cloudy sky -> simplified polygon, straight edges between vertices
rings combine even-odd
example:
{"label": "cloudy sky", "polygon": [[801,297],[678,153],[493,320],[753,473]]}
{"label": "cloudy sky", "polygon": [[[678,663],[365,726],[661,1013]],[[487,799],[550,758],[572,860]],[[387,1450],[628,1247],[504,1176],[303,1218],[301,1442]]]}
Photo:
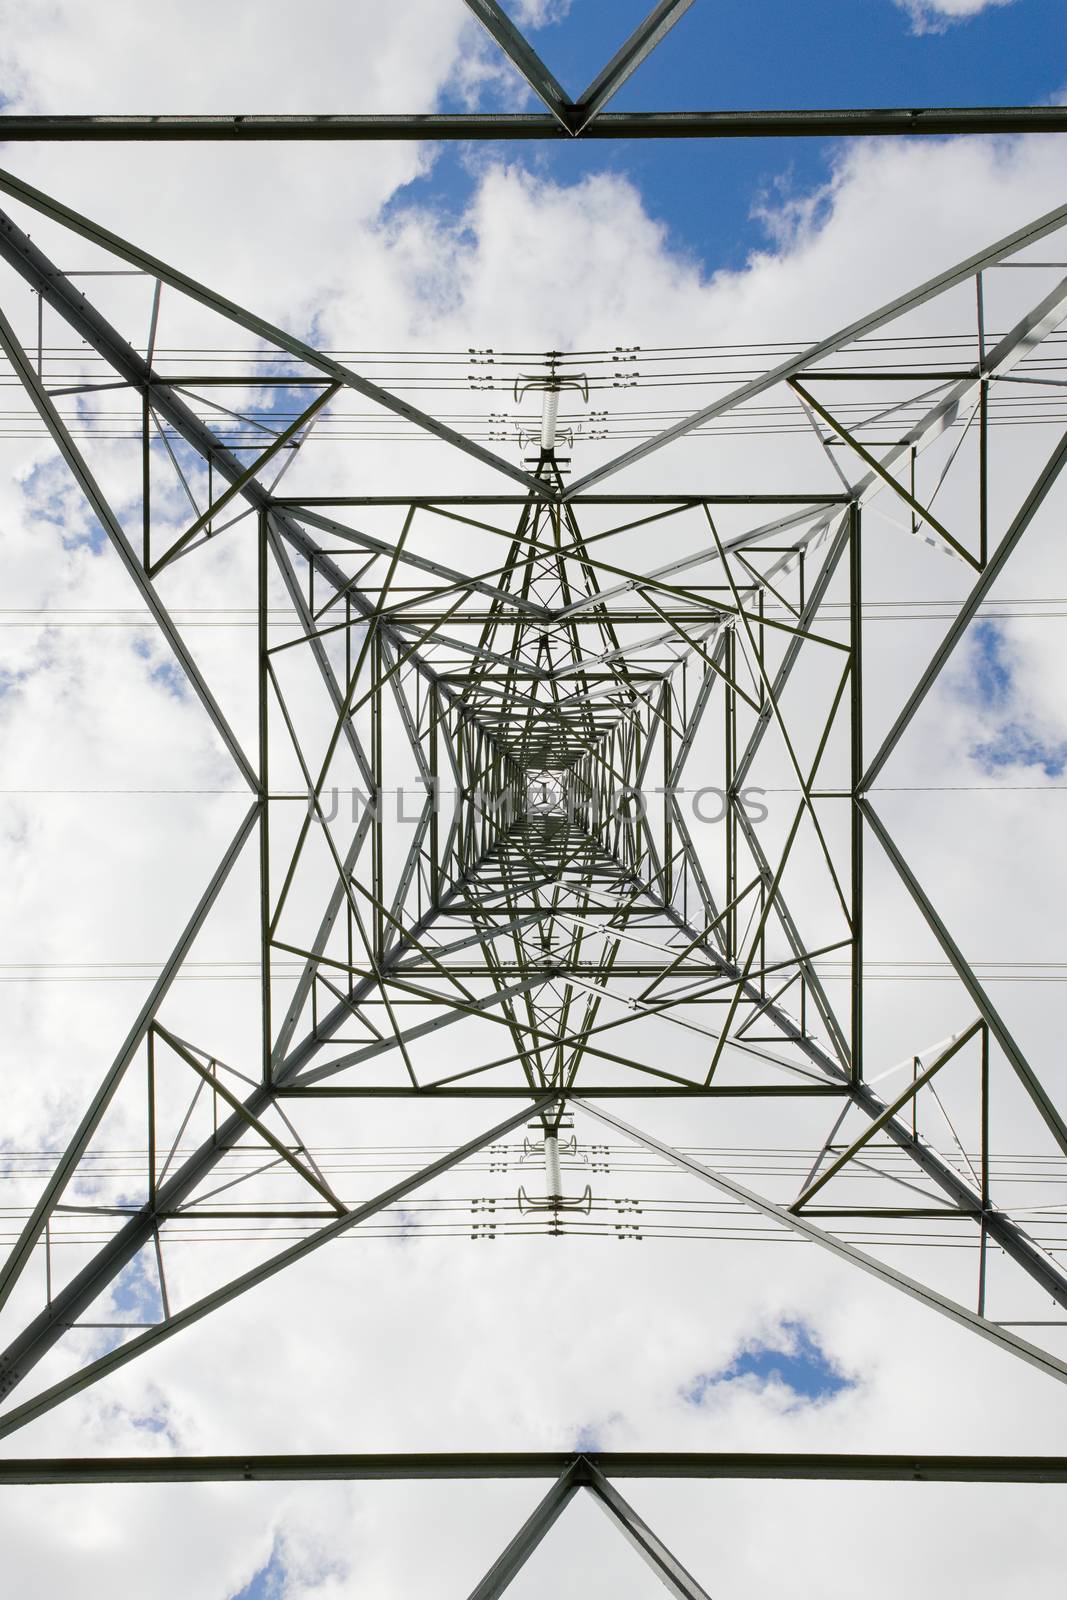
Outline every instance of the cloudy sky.
{"label": "cloudy sky", "polygon": [[[812,1249],[673,1240],[369,1241],[329,1249],[3,1442],[10,1455],[183,1451],[624,1448],[1051,1452],[1060,1449],[1067,1407],[1059,1384]],[[541,147],[8,145],[0,165],[299,336],[341,350],[577,349],[813,340],[1064,201],[1062,147],[1051,137],[968,141]],[[46,441],[10,417],[0,437],[0,516],[6,571],[0,670],[5,769],[0,847],[9,908],[0,956],[6,1017],[4,1149],[55,1151],[69,1134],[246,805],[239,779]],[[0,1517],[13,1594],[135,1591],[149,1600],[336,1600],[467,1593],[535,1502],[539,1485],[9,1490]],[[0,94],[6,111],[348,111],[521,108],[529,99],[456,0],[250,5],[0,0]],[[1061,495],[998,583],[999,608],[976,627],[886,778],[882,805],[972,958],[1005,979],[997,963],[1066,962],[1056,910],[1066,886],[1060,837],[1067,760]],[[619,99],[618,108],[1044,103],[1067,91],[1061,0],[700,0]],[[904,1561],[910,1591],[998,1596],[1050,1586],[1067,1556],[1059,1489],[632,1484],[629,1496],[715,1596],[898,1594]],[[870,558],[878,595],[913,611],[872,640],[871,725],[886,724],[968,588],[963,567],[875,522],[887,540]],[[245,543],[176,567],[166,594],[247,745],[254,744],[254,632],[245,625],[256,566]],[[238,1057],[255,1031],[258,985],[234,966],[255,954],[255,863],[242,863],[194,955],[207,965],[174,989],[171,1023]],[[594,1506],[577,1500],[511,1592],[643,1597],[652,1580]],[[362,443],[302,455],[293,480],[361,491],[496,486],[489,473],[436,446]],[[642,0],[528,0],[513,7],[566,87],[579,91],[643,12]],[[871,982],[869,1026],[877,1071],[969,1023],[974,1009],[951,982],[903,982]],[[1062,1081],[1058,973],[1035,967],[991,992],[1053,1091]],[[652,491],[687,473],[713,485],[789,480],[795,468],[785,444],[764,460],[718,440],[645,465],[629,483]],[[807,1147],[827,1130],[779,1116],[708,1125],[659,1106],[641,1117],[659,1135],[690,1146]],[[476,1131],[468,1116],[421,1108],[410,1120],[376,1110],[312,1132],[331,1145],[434,1147]],[[995,520],[1005,527],[1058,434],[1047,426],[996,445]],[[938,959],[899,893],[875,873],[882,962]],[[143,347],[151,302],[145,284],[99,278],[83,284]],[[1049,1141],[1003,1075],[1001,1150],[1047,1158]],[[894,1263],[972,1298],[972,1253],[916,1251]],[[13,204],[11,213],[69,271],[100,263],[86,246]],[[98,446],[94,461],[121,507],[134,504],[132,448]],[[100,1320],[156,1315],[151,1282],[134,1274],[114,1293]],[[175,298],[160,325],[175,346],[221,336]],[[5,268],[0,303],[28,344],[36,340],[34,302]],[[229,1268],[223,1244],[175,1270],[185,1289]],[[994,1316],[1042,1318],[1048,1303],[1008,1283]],[[120,1109],[103,1143],[118,1153],[142,1147],[140,1124]],[[75,1334],[75,1360],[102,1353],[110,1334]],[[175,483],[160,501],[161,522],[183,525]],[[974,1097],[963,1084],[945,1107],[966,1119]],[[1014,281],[997,312],[1023,308],[1026,291]],[[55,323],[45,342],[73,346]]]}

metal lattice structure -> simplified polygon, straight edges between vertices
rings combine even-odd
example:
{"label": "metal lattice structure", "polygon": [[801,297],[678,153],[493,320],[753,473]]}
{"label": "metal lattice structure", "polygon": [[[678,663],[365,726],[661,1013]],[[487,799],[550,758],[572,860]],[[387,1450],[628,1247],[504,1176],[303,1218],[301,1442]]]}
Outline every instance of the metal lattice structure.
{"label": "metal lattice structure", "polygon": [[[1054,495],[1067,451],[1061,436],[1001,527],[990,509],[991,441],[1012,384],[1038,383],[1067,310],[1067,276],[1047,263],[1013,281],[1042,284],[995,333],[983,310],[991,277],[1067,236],[1066,206],[811,347],[730,384],[715,400],[572,479],[571,459],[599,436],[577,402],[588,372],[554,351],[514,384],[539,410],[522,464],[477,438],[479,418],[446,423],[17,180],[0,174],[6,196],[147,279],[153,295],[147,341],[132,344],[10,216],[0,216],[0,255],[49,315],[92,351],[93,380],[57,389],[8,315],[0,314],[2,351],[249,789],[250,806],[84,1117],[33,1206],[0,1277],[0,1302],[15,1321],[0,1361],[4,1438],[235,1297],[475,1160],[523,1174],[517,1219],[564,1237],[597,1215],[599,1129],[772,1228],[826,1249],[1062,1381],[1067,1361],[986,1314],[987,1251],[1067,1309],[1067,1276],[1056,1253],[996,1193],[990,1074],[1010,1079],[1057,1156],[1067,1156],[1067,1125],[878,811],[872,789],[1016,548]],[[669,1474],[1063,1480],[1063,1461],[1014,1458],[586,1457],[210,1458],[114,1463],[4,1461],[0,1477],[16,1482],[252,1477],[552,1475],[555,1485],[474,1594],[498,1595],[581,1486],[594,1495],[675,1595],[705,1593],[619,1494],[614,1477]],[[966,1023],[934,1047],[916,1038],[906,1085],[884,1095],[867,1079],[864,1019],[865,863],[873,849],[895,872],[970,1002]],[[935,655],[904,680],[893,724],[873,743],[864,731],[865,548],[876,496],[915,538],[966,567],[969,586]],[[504,489],[435,495],[282,492],[279,473],[353,396],[495,474]],[[258,850],[262,1034],[246,1062],[222,1062],[210,1037],[185,1037],[167,1018],[168,995],[239,856]],[[162,598],[170,571],[216,541],[255,538],[259,742],[243,744]],[[795,1195],[759,1190],[616,1115],[615,1102],[686,1098],[703,1118],[739,1099],[822,1117],[823,1144]],[[340,1195],[303,1117],[375,1099],[461,1102],[470,1137],[359,1203]],[[604,486],[708,428],[757,433],[762,407],[786,408],[807,452],[788,491],[748,482],[717,493],[678,481],[654,493]],[[148,1132],[142,1203],[113,1206],[105,1232],[64,1272],[53,1239],[117,1095],[144,1094]],[[687,5],[665,0],[579,100],[572,103],[496,4],[469,3],[542,99],[559,137],[619,133],[601,109]],[[165,1262],[172,1234],[220,1216],[211,1199],[232,1180],[243,1198],[224,1215],[288,1222],[293,1241],[180,1302],[168,1293]],[[159,1270],[160,1316],[25,1400],[19,1391],[36,1367],[142,1257]],[[89,406],[104,389],[135,402],[132,437],[143,466],[141,526],[134,531],[114,509],[58,400],[75,390]],[[981,1260],[975,1307],[855,1241],[856,1219],[973,1237]],[[256,370],[170,373],[155,348],[164,292],[256,342]],[[981,1148],[962,1165],[919,1130],[914,1110],[935,1076],[971,1064]],[[965,297],[975,309],[972,352],[930,359],[926,332]],[[176,473],[190,501],[185,530],[161,541],[152,508],[160,471]],[[975,513],[964,529],[932,504],[950,472],[973,478]],[[280,391],[292,408],[283,425],[247,422],[270,414]],[[259,1194],[260,1155],[286,1190]],[[243,414],[217,402],[224,385],[240,386]],[[488,1207],[471,1236],[504,1236]]]}

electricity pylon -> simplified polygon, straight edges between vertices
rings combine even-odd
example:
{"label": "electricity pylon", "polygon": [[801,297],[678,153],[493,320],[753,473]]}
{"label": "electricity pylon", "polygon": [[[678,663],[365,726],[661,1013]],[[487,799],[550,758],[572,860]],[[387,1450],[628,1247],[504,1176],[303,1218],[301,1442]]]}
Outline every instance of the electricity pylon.
{"label": "electricity pylon", "polygon": [[[1047,510],[1067,455],[1061,437],[1001,523],[988,498],[996,405],[1067,315],[1067,281],[1027,253],[1067,228],[1063,207],[729,392],[575,480],[562,410],[581,388],[550,354],[524,386],[542,401],[531,455],[520,463],[396,395],[6,174],[1,191],[144,277],[151,294],[147,339],[133,345],[10,216],[0,216],[0,258],[97,361],[80,403],[116,388],[139,404],[137,512],[115,505],[26,339],[0,311],[0,346],[249,791],[249,807],[0,1274],[0,1303],[13,1326],[0,1362],[2,1437],[528,1125],[545,1175],[521,1200],[558,1237],[595,1202],[595,1183],[577,1193],[566,1137],[601,1125],[717,1192],[897,1288],[1062,1382],[1065,1361],[986,1315],[986,1252],[997,1250],[1060,1307],[1067,1307],[1067,1275],[994,1192],[989,1076],[1002,1073],[1023,1093],[1036,1131],[1067,1155],[1064,1118],[875,805],[874,786],[1019,543]],[[873,848],[893,870],[957,980],[966,1008],[949,1037],[911,1045],[907,1079],[883,1095],[868,1079],[864,1020],[865,862]],[[865,737],[863,659],[869,505],[892,506],[904,537],[967,568],[968,588],[940,645],[919,673],[902,671],[895,719],[876,743]],[[617,1115],[615,1102],[682,1097],[709,1115],[722,1100],[825,1105],[826,1140],[797,1195],[756,1191]],[[354,393],[472,462],[499,487],[465,494],[323,494],[281,491],[281,474]],[[241,1061],[223,1061],[211,1036],[185,1037],[168,1018],[168,994],[242,853],[258,849],[260,1030]],[[300,1121],[316,1099],[344,1110],[369,1099],[463,1103],[470,1135],[431,1163],[359,1204],[339,1196]],[[239,546],[258,610],[256,744],[238,733],[162,598],[169,572],[224,540]],[[181,1303],[167,1290],[168,1233],[209,1218],[225,1164],[241,1151],[262,1155],[287,1184],[270,1215],[301,1224],[301,1237]],[[677,1595],[704,1593],[620,1496],[611,1475],[671,1470],[651,1455],[626,1459],[421,1458],[425,1476],[550,1471],[557,1482],[476,1594],[499,1594],[580,1486],[592,1492]],[[139,1197],[112,1206],[113,1231],[64,1269],[52,1235],[115,1106],[142,1099],[149,1146]],[[713,492],[667,472],[678,442],[720,425],[755,435],[754,401],[786,407],[798,426],[797,477],[788,490],[759,488],[760,476]],[[237,376],[247,397],[275,383],[292,409],[269,426],[215,403],[233,370],[172,374],[156,348],[161,305],[177,301],[257,340],[258,368]],[[846,1237],[858,1215],[973,1231],[981,1261],[976,1307]],[[158,1315],[27,1399],[19,1393],[39,1362],[144,1260],[159,1283]],[[978,1165],[951,1160],[918,1126],[915,1110],[937,1074],[966,1070],[977,1084]],[[972,357],[940,365],[915,354],[939,306],[956,319],[964,292],[978,309]],[[1001,267],[1023,263],[1020,282],[1002,333],[987,331],[983,295]],[[963,1467],[929,1461],[928,1476],[1056,1475],[1059,1467],[975,1459]],[[277,1467],[277,1476],[365,1475],[366,1458],[299,1457]],[[662,450],[664,489],[610,491],[598,486]],[[932,501],[970,473],[976,512],[962,527]],[[9,1481],[74,1481],[72,1464],[10,1462]],[[161,472],[176,476],[189,502],[184,526],[159,510]],[[226,1460],[178,1462],[174,1475],[228,1476]],[[258,1215],[255,1161],[239,1174],[248,1216]],[[874,1203],[859,1204],[848,1184],[860,1171],[878,1180]],[[707,1455],[676,1471],[745,1471]],[[887,1477],[904,1468],[885,1456],[861,1470]],[[411,1476],[413,1457],[374,1470]],[[126,1477],[151,1476],[151,1463],[124,1463]],[[475,6],[500,35],[500,8]]]}

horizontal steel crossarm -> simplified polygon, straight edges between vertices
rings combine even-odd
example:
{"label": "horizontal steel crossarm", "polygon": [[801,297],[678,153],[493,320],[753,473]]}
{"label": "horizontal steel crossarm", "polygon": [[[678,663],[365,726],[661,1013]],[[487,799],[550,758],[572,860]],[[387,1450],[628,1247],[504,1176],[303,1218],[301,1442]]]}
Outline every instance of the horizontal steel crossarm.
{"label": "horizontal steel crossarm", "polygon": [[[700,1001],[723,993],[731,981],[699,964],[676,968],[672,974],[677,983],[705,983],[710,976],[715,981],[695,993],[682,990],[672,991],[668,998],[673,1002]],[[663,966],[649,961],[619,960],[613,966],[614,975],[624,977],[655,977],[663,974]],[[415,963],[401,967],[400,972],[423,981],[440,980],[443,974],[432,966]],[[447,964],[448,973],[459,977],[486,977],[485,964],[470,963]],[[587,962],[569,962],[559,975],[572,971],[582,976],[600,972],[600,962],[591,960]],[[524,976],[526,968],[513,960],[498,962],[499,971],[506,976]],[[784,972],[796,965],[794,956],[761,969],[765,974]],[[275,940],[276,948],[300,958],[306,957],[303,947]],[[311,960],[342,970],[358,970],[346,963],[311,956]],[[546,909],[543,920],[562,917],[561,913]],[[617,928],[606,928],[604,936],[613,939],[619,934]],[[495,938],[495,930],[486,924],[484,936],[489,939]],[[594,937],[595,924],[589,922],[590,938]],[[841,941],[834,949],[843,948],[848,941]]]}
{"label": "horizontal steel crossarm", "polygon": [[[417,1481],[472,1481],[558,1478],[576,1458],[563,1452],[406,1452],[402,1454],[324,1453],[217,1455],[160,1455],[65,1458],[0,1458],[0,1484],[91,1484],[173,1482]],[[1067,1455],[789,1452],[681,1452],[629,1451],[586,1453],[584,1461],[610,1479],[737,1480],[1067,1484]]]}
{"label": "horizontal steel crossarm", "polygon": [[[666,502],[671,510],[600,532],[587,541],[581,538],[570,506],[566,514],[575,541],[567,547],[541,541],[527,528],[525,515],[518,533],[443,511],[444,501],[420,502],[439,513],[509,541],[511,548],[506,566],[473,575],[481,582],[503,571],[509,573],[513,584],[516,573],[522,572],[527,582],[540,566],[552,565],[562,574],[567,562],[574,562],[589,578],[599,571],[624,581],[604,590],[597,588],[546,613],[557,625],[584,611],[594,610],[598,624],[614,620],[603,602],[651,585],[663,590],[676,608],[680,598],[714,620],[721,604],[700,594],[692,594],[660,581],[674,573],[715,559],[704,548],[698,554],[680,558],[642,575],[589,554],[589,547],[688,507],[724,503],[717,495],[704,498],[635,496],[632,502],[625,497],[591,496],[581,498],[573,504],[623,503],[636,505]],[[748,497],[744,503],[801,504],[805,509],[727,541],[729,551],[815,517],[814,532],[824,527],[823,508],[851,501],[851,495]],[[435,597],[432,589],[410,604],[423,605]],[[525,513],[538,510],[532,496],[522,503]],[[352,504],[391,504],[390,496],[379,500],[361,500]],[[345,536],[343,524],[332,524],[333,530]],[[512,500],[502,500],[493,504],[512,504]],[[304,516],[303,507],[296,514]]]}
{"label": "horizontal steel crossarm", "polygon": [[[718,1098],[793,1098],[840,1099],[849,1093],[844,1085],[827,1083],[768,1083],[728,1085],[680,1082],[675,1079],[658,1078],[653,1082],[641,1079],[625,1085],[583,1085],[582,1092],[598,1099],[627,1098],[640,1099],[652,1097],[714,1100]],[[413,1086],[406,1084],[368,1084],[301,1087],[289,1085],[277,1089],[278,1099],[348,1098],[419,1099],[506,1099],[530,1095],[528,1084],[493,1085],[461,1084],[450,1078]],[[623,1059],[592,1051],[611,1065],[632,1065]],[[517,1058],[513,1055],[490,1063],[495,1066],[512,1064]],[[482,1066],[470,1070],[466,1077],[487,1069]]]}
{"label": "horizontal steel crossarm", "polygon": [[531,1105],[525,1106],[488,1130],[363,1203],[357,1205],[298,1242],[180,1310],[38,1394],[33,1399],[0,1416],[0,1438],[5,1437],[163,1341],[270,1278],[436,1178],[550,1106],[559,1098],[555,1093],[540,1097],[530,1092]]}
{"label": "horizontal steel crossarm", "polygon": [[932,299],[1006,257],[1042,239],[1067,224],[1067,205],[1057,208],[834,333],[756,379],[749,380],[712,403],[584,476],[571,485],[563,497],[568,501],[594,484],[633,464],[712,419],[748,401],[792,377],[801,375],[808,367]]}
{"label": "horizontal steel crossarm", "polygon": [[[231,485],[243,476],[246,468],[241,461],[144,360],[24,232],[0,212],[0,255],[137,391],[150,393],[154,409]],[[288,543],[339,591],[349,588],[349,577],[330,557],[323,554],[315,540],[285,511],[274,510],[271,496],[263,485],[253,479],[240,491],[256,510],[271,510],[272,521]],[[454,704],[459,696],[417,655],[411,659],[423,676],[439,688],[445,699]],[[358,590],[350,590],[354,606],[366,616],[374,614],[374,605]],[[401,634],[395,636],[398,649],[408,648]]]}
{"label": "horizontal steel crossarm", "polygon": [[[573,1455],[546,1451],[445,1451],[435,1454],[249,1454],[242,1456],[46,1456],[0,1459],[0,1483],[292,1483],[311,1482],[390,1483],[480,1482],[490,1477],[505,1483],[516,1478],[558,1478],[574,1460]],[[848,1454],[829,1451],[695,1451],[627,1450],[585,1454],[585,1462],[610,1478],[753,1478],[783,1482],[889,1483],[1067,1483],[1067,1456],[943,1456],[939,1454]]]}
{"label": "horizontal steel crossarm", "polygon": [[[0,1354],[0,1395],[13,1389],[115,1277],[155,1235],[156,1211],[147,1205],[115,1234]],[[272,1084],[260,1084],[245,1097],[243,1109],[255,1117],[262,1117],[278,1090],[294,1079],[322,1045],[352,1014],[352,1005],[358,1005],[374,991],[379,979],[367,978],[354,986],[350,995],[320,1019],[319,1028],[274,1065]],[[185,1201],[222,1158],[248,1131],[247,1116],[235,1112],[221,1121],[217,1130],[157,1190],[156,1204],[161,1211],[174,1211]],[[67,1154],[81,1153],[102,1113],[97,1103],[110,1087],[107,1079]],[[142,1014],[116,1064],[132,1056],[154,1014]],[[451,896],[439,907],[432,907],[411,930],[417,940],[446,906]],[[386,970],[415,947],[406,940],[396,946],[383,966]],[[179,946],[160,981],[167,977],[168,986],[184,957],[184,943]],[[41,1204],[53,1204],[60,1191],[52,1181]],[[279,1038],[289,1037],[296,1019],[290,1014]],[[250,832],[259,810],[254,806],[243,826]],[[331,919],[328,906],[324,927],[328,930]],[[332,904],[335,916],[339,901],[335,895]]]}
{"label": "horizontal steel crossarm", "polygon": [[826,109],[758,109],[737,111],[601,112],[575,136],[553,113],[224,114],[0,115],[0,142],[103,141],[276,141],[515,140],[622,139],[811,138],[972,135],[1007,133],[1061,133],[1067,131],[1067,107],[1058,104],[974,107],[901,107]]}
{"label": "horizontal steel crossarm", "polygon": [[[147,997],[113,1063],[61,1157],[38,1202],[0,1272],[0,1308],[5,1302],[25,1267],[52,1212],[72,1178],[80,1160],[120,1086],[159,1009],[255,825],[261,810],[258,801],[248,810]],[[0,1357],[0,1392],[3,1392],[7,1366],[5,1357]]]}
{"label": "horizontal steel crossarm", "polygon": [[[935,404],[894,443],[880,459],[876,461],[809,396],[805,398],[826,417],[844,441],[872,465],[872,469],[856,481],[853,491],[855,505],[863,504],[888,484],[915,507],[968,565],[980,570],[978,562],[940,527],[887,470],[915,449],[929,444],[951,426],[961,406],[982,386],[1006,376],[1061,324],[1067,314],[1067,279],[1062,280],[985,354],[984,360],[969,370],[939,397]],[[818,535],[830,522],[830,516],[821,516],[808,532],[803,543]],[[791,557],[782,556],[766,575],[772,578]],[[807,382],[822,381],[826,375],[817,371],[803,374]]]}
{"label": "horizontal steel crossarm", "polygon": [[[660,493],[604,493],[577,496],[572,503],[573,510],[585,505],[627,507],[651,505],[669,506],[678,510],[706,504],[712,505],[777,506],[791,505],[816,506],[851,503],[851,493],[815,491],[809,493],[726,493],[722,492]],[[499,494],[440,495],[275,496],[275,507],[297,510],[312,507],[361,507],[398,506],[434,509],[454,505],[498,507],[510,506],[530,508],[530,496]],[[514,539],[514,530],[499,529],[477,521],[474,526]],[[599,539],[624,530],[613,528],[593,537]],[[314,384],[320,380],[305,380]]]}
{"label": "horizontal steel crossarm", "polygon": [[[0,190],[101,248],[122,259],[267,342],[285,350],[338,383],[357,392],[421,429],[548,499],[554,497],[547,485],[432,417],[223,296],[126,241],[10,173],[0,170]],[[26,256],[24,244],[29,242],[9,217],[0,212],[0,254],[26,276],[21,263]],[[46,299],[51,300],[47,284],[41,291]]]}
{"label": "horizontal steel crossarm", "polygon": [[[351,1454],[339,1453],[11,1458],[0,1459],[0,1485],[184,1482],[413,1481],[508,1481],[559,1477],[576,1459],[563,1452],[416,1452],[399,1454]],[[1067,1484],[1067,1456],[1055,1455],[785,1452],[676,1452],[636,1451],[587,1453],[582,1459],[609,1479],[722,1480]]]}
{"label": "horizontal steel crossarm", "polygon": [[30,398],[93,513],[119,555],[120,560],[137,587],[151,615],[245,781],[258,793],[259,779],[172,620],[136,556],[119,521],[59,415],[38,374],[27,359],[10,324],[0,310],[0,344],[16,375]]}
{"label": "horizontal steel crossarm", "polygon": [[1009,1329],[994,1323],[832,1234],[821,1229],[806,1216],[793,1213],[647,1133],[622,1121],[614,1114],[571,1093],[570,1104],[657,1153],[675,1165],[853,1265],[968,1328],[1062,1382],[1067,1383],[1067,1363],[1018,1336]]}

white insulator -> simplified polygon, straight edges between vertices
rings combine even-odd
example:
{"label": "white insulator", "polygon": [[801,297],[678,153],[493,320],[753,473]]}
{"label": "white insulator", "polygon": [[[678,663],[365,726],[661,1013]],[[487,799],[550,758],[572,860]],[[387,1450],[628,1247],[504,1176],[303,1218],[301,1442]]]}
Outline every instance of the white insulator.
{"label": "white insulator", "polygon": [[560,394],[560,389],[551,388],[544,391],[541,430],[541,449],[550,452],[555,446]]}
{"label": "white insulator", "polygon": [[554,1134],[546,1134],[544,1145],[546,1172],[546,1184],[547,1194],[550,1199],[560,1197],[562,1193],[562,1183],[559,1157],[558,1136]]}

